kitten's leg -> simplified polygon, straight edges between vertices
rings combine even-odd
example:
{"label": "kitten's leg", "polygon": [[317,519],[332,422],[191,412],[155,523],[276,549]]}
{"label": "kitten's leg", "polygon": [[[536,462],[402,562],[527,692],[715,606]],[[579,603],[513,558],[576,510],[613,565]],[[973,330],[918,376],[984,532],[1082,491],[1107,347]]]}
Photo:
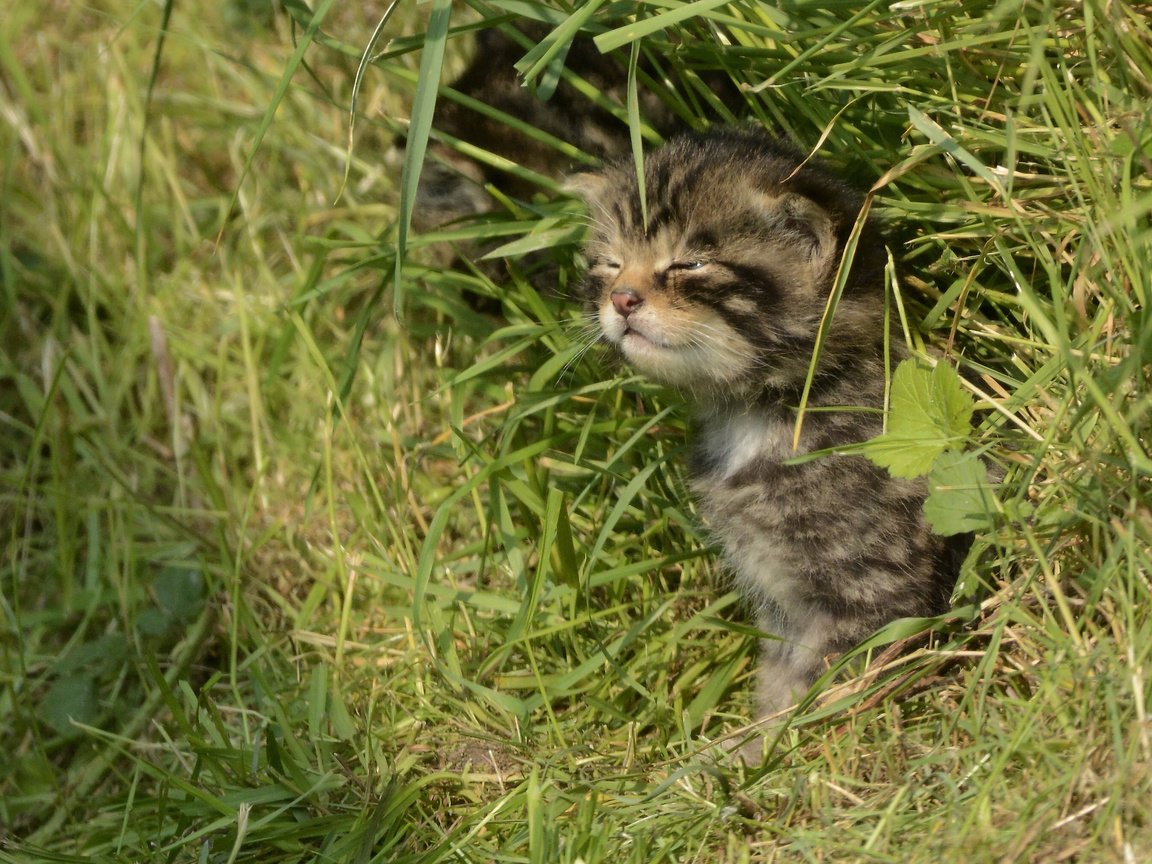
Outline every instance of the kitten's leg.
{"label": "kitten's leg", "polygon": [[[765,632],[775,634],[780,638],[762,640],[758,668],[758,686],[757,701],[762,733],[768,738],[772,738],[787,718],[788,710],[803,698],[816,680],[828,667],[828,660],[850,648],[877,626],[875,622],[833,615],[821,610],[809,608],[798,615],[795,609],[787,617],[778,610],[768,610],[758,615],[758,627]],[[739,756],[748,764],[757,764],[763,756],[764,738],[756,738],[739,748]]]}
{"label": "kitten's leg", "polygon": [[806,646],[787,639],[775,640],[766,639],[762,641],[758,670],[758,711],[763,718],[779,715],[796,704],[806,693],[823,668],[823,656]]}
{"label": "kitten's leg", "polygon": [[765,754],[764,749],[767,742],[774,738],[787,719],[789,711],[807,692],[824,667],[823,656],[797,641],[797,638],[780,613],[758,615],[758,626],[763,632],[777,634],[779,638],[761,640],[757,672],[757,701],[759,734],[749,740],[737,742],[734,752],[747,765],[759,765]]}
{"label": "kitten's leg", "polygon": [[[802,616],[793,614],[780,640],[764,640],[759,670],[759,706],[762,716],[769,716],[794,705],[804,696],[814,682],[828,667],[828,661],[852,647],[883,623],[882,619],[836,615],[818,609],[808,609]],[[771,622],[762,621],[760,626],[770,632]]]}

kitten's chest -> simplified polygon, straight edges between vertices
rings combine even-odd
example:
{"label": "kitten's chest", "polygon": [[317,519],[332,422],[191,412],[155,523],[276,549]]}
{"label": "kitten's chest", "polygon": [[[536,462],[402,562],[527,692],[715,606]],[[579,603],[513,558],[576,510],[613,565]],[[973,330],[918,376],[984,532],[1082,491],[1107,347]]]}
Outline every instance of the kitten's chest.
{"label": "kitten's chest", "polygon": [[799,588],[792,577],[795,570],[793,543],[785,524],[790,511],[806,507],[800,499],[807,497],[795,467],[785,463],[793,454],[791,446],[794,427],[785,413],[749,412],[705,419],[698,429],[694,446],[692,485],[700,511],[715,538],[723,545],[724,555],[738,582],[755,598],[768,599],[781,608],[793,607]]}
{"label": "kitten's chest", "polygon": [[792,420],[782,413],[750,411],[709,418],[701,424],[694,447],[694,478],[697,485],[709,486],[716,484],[726,485],[743,472],[753,467],[780,463],[794,455],[791,447],[794,428]]}

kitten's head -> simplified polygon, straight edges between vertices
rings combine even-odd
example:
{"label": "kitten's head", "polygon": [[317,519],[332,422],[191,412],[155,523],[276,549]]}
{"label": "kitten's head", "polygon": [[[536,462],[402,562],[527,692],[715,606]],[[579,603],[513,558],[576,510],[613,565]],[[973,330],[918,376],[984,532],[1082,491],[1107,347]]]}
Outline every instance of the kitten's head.
{"label": "kitten's head", "polygon": [[[585,283],[586,299],[595,306],[602,332],[634,368],[655,380],[706,395],[751,396],[759,392],[795,388],[806,375],[817,332],[846,241],[860,211],[860,196],[821,168],[802,164],[804,156],[753,130],[724,130],[677,138],[644,159],[648,223],[643,218],[633,163],[629,159],[576,179],[571,187],[588,202],[593,229],[585,249],[589,268]],[[867,231],[857,251],[852,273],[825,353],[824,368],[855,347],[876,345],[881,334],[883,246]]]}

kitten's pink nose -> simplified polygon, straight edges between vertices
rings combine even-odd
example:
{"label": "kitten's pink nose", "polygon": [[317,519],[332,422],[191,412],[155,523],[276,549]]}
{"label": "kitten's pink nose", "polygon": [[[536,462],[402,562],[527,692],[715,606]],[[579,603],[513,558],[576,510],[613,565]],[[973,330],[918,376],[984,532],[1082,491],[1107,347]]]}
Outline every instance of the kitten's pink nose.
{"label": "kitten's pink nose", "polygon": [[644,303],[643,298],[634,291],[629,289],[613,291],[610,296],[615,309],[622,317],[626,318],[639,307]]}

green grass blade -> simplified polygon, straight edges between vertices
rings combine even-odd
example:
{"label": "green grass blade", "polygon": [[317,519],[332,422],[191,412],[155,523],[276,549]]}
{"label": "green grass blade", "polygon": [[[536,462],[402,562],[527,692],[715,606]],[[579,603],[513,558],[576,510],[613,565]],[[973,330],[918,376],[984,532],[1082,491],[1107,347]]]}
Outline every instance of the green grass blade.
{"label": "green grass blade", "polygon": [[319,31],[320,26],[332,5],[332,0],[321,0],[309,21],[304,33],[295,48],[282,73],[273,96],[256,129],[254,139],[247,152],[243,166],[235,182],[233,192],[224,214],[216,240],[218,246],[221,242],[228,222],[235,210],[240,196],[240,189],[251,170],[258,152],[281,104],[298,69],[303,62],[304,56]]}
{"label": "green grass blade", "polygon": [[605,53],[642,39],[647,36],[676,25],[698,16],[704,16],[716,9],[727,4],[730,0],[696,0],[696,2],[687,3],[670,10],[599,35],[594,40],[599,50]]}
{"label": "green grass blade", "polygon": [[640,41],[632,42],[628,68],[627,91],[627,112],[630,141],[641,211],[642,223],[647,231],[648,217],[642,131],[637,83],[637,72],[640,55]]}
{"label": "green grass blade", "polygon": [[344,172],[335,200],[339,202],[350,175],[355,139],[355,127],[358,114],[357,105],[366,71],[370,67],[372,52],[401,0],[392,0],[381,15],[360,57],[353,82],[348,114],[348,133]]}
{"label": "green grass blade", "polygon": [[398,231],[396,256],[393,277],[393,308],[397,317],[402,318],[406,291],[403,270],[416,195],[427,148],[439,85],[452,7],[451,0],[433,0],[432,9],[424,39],[418,81],[407,136],[401,175],[400,198],[397,219]]}

